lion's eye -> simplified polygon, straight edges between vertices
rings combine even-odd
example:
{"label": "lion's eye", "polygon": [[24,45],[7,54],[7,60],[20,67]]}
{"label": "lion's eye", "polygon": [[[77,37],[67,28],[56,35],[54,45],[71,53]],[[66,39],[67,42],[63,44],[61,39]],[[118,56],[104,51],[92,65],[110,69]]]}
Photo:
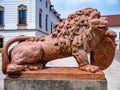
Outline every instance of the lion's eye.
{"label": "lion's eye", "polygon": [[92,18],[100,18],[100,16],[98,15],[96,15]]}

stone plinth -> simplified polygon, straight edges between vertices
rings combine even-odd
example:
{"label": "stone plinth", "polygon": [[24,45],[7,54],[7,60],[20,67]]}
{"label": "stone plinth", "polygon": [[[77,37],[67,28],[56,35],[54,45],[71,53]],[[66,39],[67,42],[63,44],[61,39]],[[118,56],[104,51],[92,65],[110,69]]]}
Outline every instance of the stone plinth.
{"label": "stone plinth", "polygon": [[4,90],[107,90],[107,81],[105,80],[105,76],[103,72],[101,71],[95,72],[97,73],[92,73],[79,70],[76,68],[57,68],[53,67],[55,68],[46,68],[42,70],[36,71],[27,71],[20,73],[22,74],[16,75],[7,75],[6,79],[4,79]]}
{"label": "stone plinth", "polygon": [[50,79],[54,80],[58,79],[61,80],[59,79],[70,80],[74,80],[72,79],[81,80],[104,80],[105,78],[105,76],[103,72],[101,71],[99,71],[95,73],[88,72],[79,70],[78,68],[70,68],[66,67],[68,68],[63,67],[65,68],[59,67],[60,68],[53,67],[51,68],[47,68],[37,71],[27,71],[20,73],[22,74],[16,75],[7,75],[7,78],[33,78],[46,79]]}
{"label": "stone plinth", "polygon": [[26,78],[6,78],[8,79],[4,79],[4,90],[107,90],[107,81],[105,80],[50,80],[42,79]]}

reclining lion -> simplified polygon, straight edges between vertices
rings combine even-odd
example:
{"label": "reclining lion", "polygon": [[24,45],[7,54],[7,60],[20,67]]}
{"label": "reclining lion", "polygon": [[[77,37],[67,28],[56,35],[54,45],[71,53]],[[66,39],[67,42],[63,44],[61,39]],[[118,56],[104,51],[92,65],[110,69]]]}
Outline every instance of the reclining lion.
{"label": "reclining lion", "polygon": [[[31,36],[19,36],[10,40],[6,42],[2,50],[2,69],[3,73],[12,74],[16,73],[16,74],[26,70],[38,70],[43,68],[47,62],[48,62],[55,59],[62,58],[70,56],[74,56],[78,64],[78,68],[85,71],[91,72],[95,72],[99,70],[100,69],[104,69],[108,67],[111,63],[113,59],[115,51],[116,44],[115,41],[116,33],[110,30],[108,30],[108,20],[104,17],[101,16],[99,12],[95,9],[90,8],[86,8],[86,9],[81,10],[74,13],[70,15],[60,23],[55,25],[54,32],[51,34],[47,36],[29,37]],[[8,54],[8,49],[11,44],[18,41],[23,41],[15,46]],[[87,53],[91,53],[91,62],[89,65],[88,60]]]}

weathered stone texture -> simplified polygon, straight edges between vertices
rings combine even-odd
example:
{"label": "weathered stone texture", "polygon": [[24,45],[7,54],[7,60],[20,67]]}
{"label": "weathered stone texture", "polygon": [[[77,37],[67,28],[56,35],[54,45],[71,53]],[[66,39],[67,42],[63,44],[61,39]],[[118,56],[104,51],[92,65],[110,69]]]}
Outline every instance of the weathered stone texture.
{"label": "weathered stone texture", "polygon": [[4,90],[107,90],[107,81],[105,80],[49,80],[41,79],[43,80],[38,79],[34,79],[30,78],[32,79],[24,78],[25,79],[21,78],[7,78],[9,79],[4,79]]}
{"label": "weathered stone texture", "polygon": [[[104,17],[101,16],[99,12],[95,9],[91,8],[85,8],[85,9],[74,12],[76,13],[71,14],[65,19],[61,22],[59,24],[55,25],[54,32],[51,34],[47,36],[39,36],[35,37],[25,36],[19,36],[15,38],[11,39],[5,43],[2,49],[2,70],[4,74],[19,74],[24,71],[34,71],[39,70],[45,68],[45,66],[48,62],[52,60],[66,57],[73,56],[78,64],[78,69],[85,71],[94,73],[98,71],[99,71],[99,69],[103,70],[107,68],[112,62],[114,57],[116,44],[115,40],[116,34],[114,31],[108,29],[108,20]],[[8,49],[11,44],[17,42],[22,42],[18,44],[8,53],[9,49]],[[89,61],[87,55],[87,54],[90,53],[90,59]]]}

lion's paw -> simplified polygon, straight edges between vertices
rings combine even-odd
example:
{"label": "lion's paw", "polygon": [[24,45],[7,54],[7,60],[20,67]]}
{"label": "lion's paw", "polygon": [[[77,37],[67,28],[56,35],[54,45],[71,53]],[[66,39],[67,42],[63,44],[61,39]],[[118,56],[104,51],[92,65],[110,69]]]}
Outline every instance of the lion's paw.
{"label": "lion's paw", "polygon": [[24,69],[23,65],[11,64],[10,63],[7,67],[7,72],[6,70],[7,74],[18,74],[22,71],[24,71]]}
{"label": "lion's paw", "polygon": [[90,65],[87,65],[79,67],[79,69],[85,71],[94,73],[98,71],[99,71],[99,67],[98,66]]}

